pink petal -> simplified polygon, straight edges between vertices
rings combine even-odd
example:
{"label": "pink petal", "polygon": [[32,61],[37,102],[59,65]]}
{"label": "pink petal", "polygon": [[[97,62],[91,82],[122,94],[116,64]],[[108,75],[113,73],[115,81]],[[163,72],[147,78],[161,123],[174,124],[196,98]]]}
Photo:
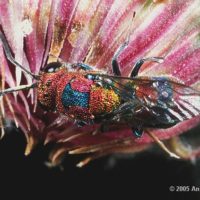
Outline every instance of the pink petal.
{"label": "pink petal", "polygon": [[[133,1],[95,0],[66,0],[56,1],[50,0],[44,1],[40,0],[34,1],[29,0],[25,2],[0,2],[0,24],[17,61],[37,75],[47,62],[57,61],[57,56],[70,63],[83,62],[104,70],[111,73],[111,62],[113,55],[120,45],[130,36],[129,46],[121,54],[118,59],[123,75],[128,77],[137,59],[155,56],[164,57],[164,62],[160,64],[154,63],[147,63],[142,66],[139,75],[150,76],[171,76],[199,90],[200,86],[200,42],[199,38],[200,26],[200,13],[199,0],[173,1],[149,1],[141,0]],[[28,142],[27,154],[38,141],[47,143],[52,141],[58,144],[51,156],[52,161],[57,161],[65,152],[76,153],[94,152],[92,159],[111,153],[122,152],[137,152],[146,149],[154,141],[146,134],[140,138],[135,138],[130,130],[126,127],[119,127],[115,130],[101,134],[91,135],[98,126],[90,126],[82,128],[78,128],[66,120],[66,117],[59,118],[59,114],[51,113],[46,113],[36,105],[36,93],[30,90],[31,98],[27,98],[27,92],[19,92],[18,96],[8,95],[0,101],[1,125],[4,115],[18,124],[25,134]],[[23,83],[31,83],[32,79],[18,68],[13,67],[7,61],[3,52],[2,46],[0,43],[0,63],[2,67],[0,73],[2,89]],[[169,139],[197,126],[200,122],[200,118],[196,117],[190,120],[182,122],[171,128],[150,130],[160,139]],[[22,27],[24,20],[28,20],[33,30],[25,35]],[[198,150],[192,154],[198,156]],[[133,20],[134,10],[137,14]],[[86,161],[80,164],[83,165]]]}

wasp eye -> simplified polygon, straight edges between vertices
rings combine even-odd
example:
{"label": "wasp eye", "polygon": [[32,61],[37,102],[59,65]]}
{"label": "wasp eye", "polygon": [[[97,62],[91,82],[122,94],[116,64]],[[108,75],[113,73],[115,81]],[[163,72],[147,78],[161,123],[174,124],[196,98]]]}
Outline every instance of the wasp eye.
{"label": "wasp eye", "polygon": [[54,62],[47,64],[42,71],[48,73],[56,72],[62,65],[62,63],[58,62]]}

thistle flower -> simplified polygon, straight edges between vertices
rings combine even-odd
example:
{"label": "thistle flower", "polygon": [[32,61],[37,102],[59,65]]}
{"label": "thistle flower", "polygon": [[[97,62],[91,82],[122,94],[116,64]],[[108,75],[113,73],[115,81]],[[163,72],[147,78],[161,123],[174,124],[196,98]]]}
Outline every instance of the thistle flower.
{"label": "thistle flower", "polygon": [[[61,59],[69,63],[83,62],[111,74],[111,60],[119,46],[129,39],[129,44],[120,55],[118,60],[120,64],[122,75],[127,77],[138,59],[156,56],[165,58],[162,64],[149,62],[144,64],[141,69],[139,75],[152,76],[171,76],[198,90],[200,89],[200,11],[199,0],[169,1],[141,0],[130,1],[116,0],[64,0],[56,1],[52,0],[38,1],[28,0],[24,1],[0,1],[0,27],[6,37],[16,61],[34,74],[39,74],[46,64]],[[155,141],[146,133],[140,138],[134,138],[131,131],[128,127],[120,127],[116,130],[94,135],[97,127],[93,125],[79,128],[58,113],[46,112],[37,105],[37,92],[34,88],[28,91],[9,94],[0,97],[0,119],[1,135],[4,136],[4,126],[7,120],[14,121],[16,126],[20,128],[25,135],[27,140],[26,155],[28,155],[37,144],[53,142],[55,147],[50,154],[50,159],[53,164],[58,164],[65,153],[76,154],[85,154],[89,156],[78,166],[86,164],[90,160],[112,153],[132,153],[141,151],[150,147]],[[196,149],[185,147],[179,139],[179,135],[197,126],[200,122],[200,117],[198,116],[167,129],[150,129],[160,140],[170,139],[171,143],[170,148],[183,159],[189,159],[199,157],[198,144]],[[5,55],[1,41],[0,43],[0,74],[1,80],[0,84],[1,90],[33,82],[32,77],[27,74],[19,68],[10,63]],[[131,16],[136,12],[135,19]]]}

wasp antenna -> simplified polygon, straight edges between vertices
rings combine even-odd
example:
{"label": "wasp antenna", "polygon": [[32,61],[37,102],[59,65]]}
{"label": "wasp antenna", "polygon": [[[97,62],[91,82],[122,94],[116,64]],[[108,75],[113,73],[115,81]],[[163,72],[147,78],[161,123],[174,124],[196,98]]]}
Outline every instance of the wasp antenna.
{"label": "wasp antenna", "polygon": [[3,33],[2,32],[1,30],[0,32],[0,38],[2,42],[6,56],[9,61],[16,66],[20,68],[35,79],[38,80],[39,78],[39,76],[32,73],[17,62],[13,57],[11,53],[11,51],[7,41]]}
{"label": "wasp antenna", "polygon": [[36,87],[37,84],[35,83],[28,85],[22,85],[15,87],[10,88],[3,90],[0,91],[0,97],[6,94],[11,93],[18,91],[30,89]]}

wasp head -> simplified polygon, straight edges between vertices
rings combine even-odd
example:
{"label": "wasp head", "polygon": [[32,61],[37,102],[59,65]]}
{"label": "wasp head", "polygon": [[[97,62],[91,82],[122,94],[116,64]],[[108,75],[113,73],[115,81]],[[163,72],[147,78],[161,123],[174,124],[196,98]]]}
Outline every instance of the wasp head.
{"label": "wasp head", "polygon": [[38,91],[37,89],[38,95],[38,101],[41,106],[46,110],[50,111],[54,111],[56,106],[55,100],[56,94],[57,84],[59,80],[67,71],[67,69],[59,62],[53,62],[48,64],[47,64],[40,74],[40,79],[38,83]]}

